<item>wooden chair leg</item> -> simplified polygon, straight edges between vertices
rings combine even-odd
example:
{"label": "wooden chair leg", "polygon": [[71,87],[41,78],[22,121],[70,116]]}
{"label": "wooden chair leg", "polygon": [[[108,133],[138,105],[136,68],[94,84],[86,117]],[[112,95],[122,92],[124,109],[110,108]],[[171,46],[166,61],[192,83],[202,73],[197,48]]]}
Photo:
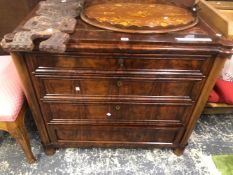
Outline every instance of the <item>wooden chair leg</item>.
{"label": "wooden chair leg", "polygon": [[34,163],[36,160],[31,150],[31,148],[28,135],[27,132],[24,121],[24,117],[26,112],[26,106],[24,105],[15,122],[11,124],[11,129],[8,129],[8,131],[16,140],[21,146],[24,152],[29,163]]}
{"label": "wooden chair leg", "polygon": [[29,163],[34,163],[36,160],[31,150],[31,148],[28,137],[26,130],[26,128],[22,128],[22,125],[21,128],[15,128],[14,131],[10,131],[10,133],[16,140],[21,146],[24,152]]}

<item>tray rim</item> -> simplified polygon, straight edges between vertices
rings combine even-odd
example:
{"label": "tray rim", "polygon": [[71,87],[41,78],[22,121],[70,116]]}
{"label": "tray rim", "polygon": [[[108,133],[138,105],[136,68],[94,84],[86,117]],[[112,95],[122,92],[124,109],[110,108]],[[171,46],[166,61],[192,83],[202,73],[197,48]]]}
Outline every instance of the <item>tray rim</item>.
{"label": "tray rim", "polygon": [[[85,9],[86,8],[83,8],[80,14],[80,18],[85,22],[90,25],[100,28],[109,30],[118,32],[131,33],[152,34],[151,33],[159,34],[172,32],[185,30],[195,26],[199,21],[198,16],[194,16],[194,13],[193,15],[195,18],[195,20],[190,23],[185,25],[172,28],[156,29],[141,29],[138,27],[140,29],[131,29],[114,27],[113,25],[111,26],[102,25],[97,22],[94,21],[96,20],[92,20],[86,17],[85,13],[84,15]],[[143,26],[146,27],[148,26]]]}

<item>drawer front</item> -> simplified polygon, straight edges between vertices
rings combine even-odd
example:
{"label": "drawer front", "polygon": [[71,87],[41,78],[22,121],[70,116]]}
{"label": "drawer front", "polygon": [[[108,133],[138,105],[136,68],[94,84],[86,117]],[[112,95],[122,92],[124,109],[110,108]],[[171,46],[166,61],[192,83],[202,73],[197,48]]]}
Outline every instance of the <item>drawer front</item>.
{"label": "drawer front", "polygon": [[202,85],[202,81],[194,80],[178,80],[180,79],[174,80],[152,80],[144,79],[142,80],[138,79],[116,78],[100,78],[98,77],[94,79],[89,78],[71,79],[65,79],[61,77],[59,78],[40,78],[41,84],[43,84],[40,92],[40,97],[51,95],[66,96],[112,96],[116,95],[125,96],[182,96],[188,97],[195,100]]}
{"label": "drawer front", "polygon": [[51,133],[52,142],[57,143],[64,144],[68,143],[74,144],[79,144],[87,146],[94,146],[98,145],[103,146],[106,144],[113,145],[124,144],[124,146],[131,145],[139,145],[137,144],[146,145],[156,145],[165,144],[168,146],[172,146],[173,144],[178,142],[180,138],[180,134],[182,130],[181,128],[176,128],[145,126],[119,126],[111,125],[113,126],[99,125],[90,126],[86,125],[50,125],[49,128],[51,130],[50,135]]}
{"label": "drawer front", "polygon": [[100,56],[102,55],[94,56],[83,56],[61,55],[54,56],[50,55],[37,55],[36,58],[32,57],[31,59],[34,69],[35,70],[42,73],[50,72],[59,73],[77,73],[85,71],[88,72],[119,71],[138,71],[142,72],[153,71],[175,71],[176,73],[180,72],[185,73],[185,71],[191,71],[190,73],[196,72],[200,72],[204,74],[209,70],[209,66],[211,61],[211,56],[207,55],[187,56],[183,55],[171,56],[173,55],[161,56],[157,55],[149,57],[140,56],[134,55],[130,55],[130,57],[114,56]]}
{"label": "drawer front", "polygon": [[51,122],[62,121],[66,122],[71,120],[76,121],[96,121],[108,123],[125,122],[143,122],[141,121],[147,122],[151,121],[168,122],[178,123],[179,124],[184,123],[190,113],[192,105],[182,104],[177,105],[165,104],[135,104],[132,102],[127,103],[129,104],[124,104],[115,102],[115,104],[111,103],[106,103],[102,104],[98,103],[88,103],[80,102],[80,104],[60,103],[54,103],[48,102],[50,103],[43,103],[44,111],[47,118],[47,122]]}

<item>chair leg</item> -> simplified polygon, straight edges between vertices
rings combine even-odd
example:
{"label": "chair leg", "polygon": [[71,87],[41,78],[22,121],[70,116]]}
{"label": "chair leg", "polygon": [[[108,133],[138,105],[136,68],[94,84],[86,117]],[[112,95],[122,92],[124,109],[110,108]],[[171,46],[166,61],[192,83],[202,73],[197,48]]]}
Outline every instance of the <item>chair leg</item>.
{"label": "chair leg", "polygon": [[26,106],[24,105],[21,110],[15,122],[13,123],[11,123],[11,129],[8,130],[8,131],[16,140],[21,146],[24,152],[29,163],[33,163],[37,161],[36,160],[31,150],[31,146],[30,145],[29,139],[25,125],[24,119],[26,111]]}
{"label": "chair leg", "polygon": [[20,128],[18,127],[15,128],[14,131],[10,131],[10,133],[16,140],[21,146],[24,152],[29,163],[33,163],[37,161],[36,160],[31,150],[31,147],[29,141],[27,132],[25,126],[21,126]]}

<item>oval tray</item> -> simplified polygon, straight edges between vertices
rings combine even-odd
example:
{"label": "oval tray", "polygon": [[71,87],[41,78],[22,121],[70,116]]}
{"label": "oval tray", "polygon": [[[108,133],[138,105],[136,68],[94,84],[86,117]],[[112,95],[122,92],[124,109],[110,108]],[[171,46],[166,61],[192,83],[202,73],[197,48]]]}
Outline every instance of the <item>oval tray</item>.
{"label": "oval tray", "polygon": [[[194,16],[193,12],[189,10],[184,8],[187,12],[190,12],[190,14],[193,19],[193,20],[186,24],[170,25],[169,24],[165,27],[161,26],[151,27],[149,27],[149,25],[138,26],[129,24],[126,26],[119,24],[113,24],[109,22],[102,22],[98,21],[95,17],[91,18],[88,17],[86,10],[93,6],[85,6],[88,8],[84,8],[81,13],[81,15],[80,15],[82,20],[89,24],[97,27],[114,31],[130,33],[165,33],[183,30],[187,29],[192,27],[198,23],[198,18],[195,16]],[[169,16],[169,12],[167,15],[165,12],[164,16]],[[106,17],[104,16],[100,16],[104,18]],[[125,4],[123,3],[122,3],[123,5]]]}

